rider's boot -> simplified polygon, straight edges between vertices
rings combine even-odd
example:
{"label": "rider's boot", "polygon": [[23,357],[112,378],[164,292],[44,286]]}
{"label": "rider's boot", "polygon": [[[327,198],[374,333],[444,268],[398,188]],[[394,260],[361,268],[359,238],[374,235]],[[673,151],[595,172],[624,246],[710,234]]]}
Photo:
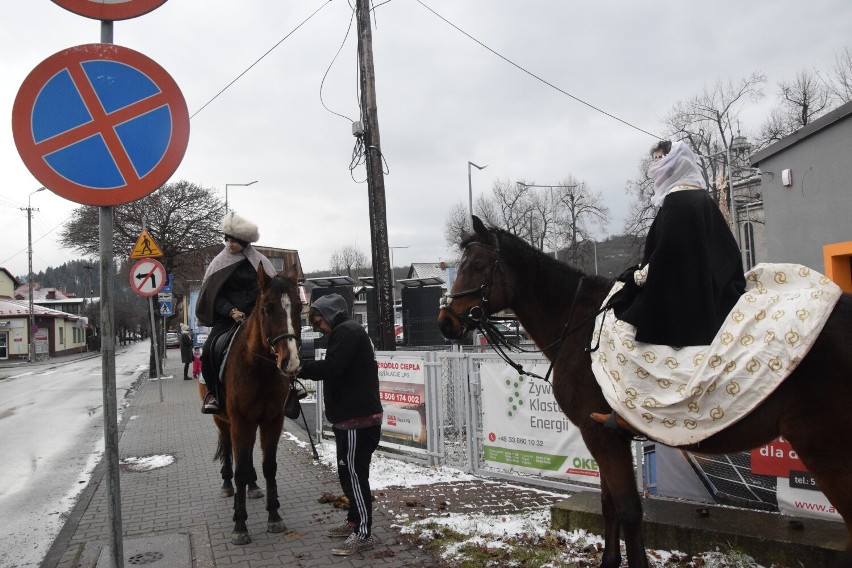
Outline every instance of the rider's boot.
{"label": "rider's boot", "polygon": [[216,389],[207,384],[208,391],[206,396],[205,396],[201,412],[204,414],[218,414],[222,412],[216,395]]}
{"label": "rider's boot", "polygon": [[604,425],[606,428],[616,430],[621,429],[636,434],[641,434],[632,426],[615,412],[614,411],[609,414],[597,413],[591,413],[590,416],[593,420]]}

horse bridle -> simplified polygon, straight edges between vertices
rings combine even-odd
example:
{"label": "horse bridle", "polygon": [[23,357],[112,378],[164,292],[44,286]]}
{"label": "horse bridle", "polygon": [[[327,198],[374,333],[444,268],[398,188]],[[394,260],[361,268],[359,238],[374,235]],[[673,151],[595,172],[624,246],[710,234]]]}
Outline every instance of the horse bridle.
{"label": "horse bridle", "polygon": [[[460,292],[446,294],[442,297],[440,309],[446,309],[465,327],[463,334],[472,329],[478,329],[482,331],[488,342],[503,360],[520,374],[538,378],[548,382],[553,368],[552,360],[544,377],[525,370],[521,364],[516,362],[505,352],[504,347],[511,349],[512,347],[503,335],[488,318],[486,308],[489,302],[490,291],[496,276],[500,270],[499,257],[499,242],[493,246],[480,242],[471,242],[465,247],[465,251],[472,246],[481,246],[495,253],[495,257],[490,274],[480,286]],[[565,325],[561,334],[554,342],[536,351],[520,350],[524,352],[541,352],[557,346],[565,340],[567,336],[581,328],[609,306],[602,308],[573,328],[569,328],[584,279],[581,275],[574,294]],[[465,313],[459,313],[452,309],[450,305],[452,299],[481,294],[480,303],[467,309]]]}
{"label": "horse bridle", "polygon": [[[488,317],[486,308],[489,302],[491,288],[500,269],[499,258],[499,246],[493,246],[478,242],[473,242],[466,245],[465,250],[473,246],[480,246],[495,253],[494,261],[490,273],[482,284],[478,287],[455,293],[448,292],[441,299],[440,309],[447,311],[464,326],[466,332],[472,329],[481,329],[486,322]],[[451,300],[474,295],[480,295],[480,303],[470,307],[463,313],[456,312],[451,306]]]}

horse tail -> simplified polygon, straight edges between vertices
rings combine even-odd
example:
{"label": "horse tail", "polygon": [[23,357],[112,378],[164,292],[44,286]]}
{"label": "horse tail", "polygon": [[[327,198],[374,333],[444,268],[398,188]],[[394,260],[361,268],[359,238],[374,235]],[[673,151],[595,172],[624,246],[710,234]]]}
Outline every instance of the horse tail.
{"label": "horse tail", "polygon": [[218,440],[217,448],[216,452],[214,456],[214,461],[222,462],[225,456],[222,441],[220,436]]}

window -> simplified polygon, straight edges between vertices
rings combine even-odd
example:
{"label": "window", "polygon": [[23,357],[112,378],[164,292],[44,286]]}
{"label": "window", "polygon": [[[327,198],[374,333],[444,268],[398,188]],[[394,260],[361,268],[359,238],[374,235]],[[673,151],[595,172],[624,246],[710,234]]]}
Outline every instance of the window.
{"label": "window", "polygon": [[58,327],[58,344],[60,345],[64,345],[64,328],[65,327],[62,326]]}

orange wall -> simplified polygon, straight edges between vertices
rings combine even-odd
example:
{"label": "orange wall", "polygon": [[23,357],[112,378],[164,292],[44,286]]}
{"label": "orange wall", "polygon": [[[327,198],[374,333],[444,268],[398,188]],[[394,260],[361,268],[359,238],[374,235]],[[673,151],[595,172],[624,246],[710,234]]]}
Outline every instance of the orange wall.
{"label": "orange wall", "polygon": [[852,293],[852,258],[852,241],[830,244],[823,246],[824,266],[824,273],[837,284],[843,291]]}

